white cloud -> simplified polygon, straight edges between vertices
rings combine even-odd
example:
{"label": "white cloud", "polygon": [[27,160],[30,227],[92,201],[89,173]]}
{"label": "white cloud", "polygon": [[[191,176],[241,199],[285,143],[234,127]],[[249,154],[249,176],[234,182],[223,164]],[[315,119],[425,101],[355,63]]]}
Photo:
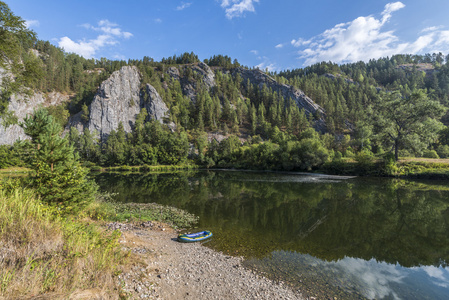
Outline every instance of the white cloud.
{"label": "white cloud", "polygon": [[39,27],[40,23],[38,20],[25,20],[25,26],[28,28],[35,27]]}
{"label": "white cloud", "polygon": [[399,2],[395,2],[393,3],[388,3],[385,7],[384,11],[382,13],[383,18],[382,19],[382,23],[384,23],[388,21],[391,17],[392,13],[401,9],[405,7],[405,6],[403,3]]}
{"label": "white cloud", "polygon": [[162,19],[158,18],[157,18],[153,20],[155,21],[153,22],[158,23],[162,23]]}
{"label": "white cloud", "polygon": [[251,12],[255,12],[254,3],[258,3],[260,1],[258,0],[220,0],[221,2],[221,7],[225,9],[227,19],[231,19],[235,17],[239,17],[243,16],[244,13],[248,11]]}
{"label": "white cloud", "polygon": [[373,259],[367,261],[360,259],[346,257],[338,262],[327,264],[328,269],[332,266],[343,271],[344,274],[350,274],[353,276],[353,280],[357,280],[357,285],[361,287],[361,290],[365,297],[369,299],[382,299],[388,297],[395,299],[400,299],[393,289],[393,286],[402,282],[406,274],[401,269],[398,265],[389,264],[382,262],[378,262]]}
{"label": "white cloud", "polygon": [[106,19],[98,22],[98,27],[96,27],[86,23],[86,24],[79,25],[86,29],[96,31],[101,33],[95,38],[87,40],[83,39],[78,41],[74,41],[66,36],[61,38],[58,42],[58,46],[62,48],[67,52],[72,53],[76,53],[84,57],[89,58],[94,57],[97,52],[102,48],[106,46],[111,46],[115,45],[119,43],[119,39],[127,39],[132,38],[133,34],[129,32],[122,31],[118,24],[113,23]]}
{"label": "white cloud", "polygon": [[422,31],[421,29],[421,33],[430,32],[436,31],[443,28],[445,26],[431,26],[433,27],[428,27],[423,29]]}
{"label": "white cloud", "polygon": [[259,52],[256,50],[252,50],[249,52],[255,55],[258,55]]}
{"label": "white cloud", "polygon": [[177,6],[176,10],[180,11],[185,9],[191,6],[192,4],[191,2],[185,3],[186,2],[181,2],[181,5]]}
{"label": "white cloud", "polygon": [[62,37],[59,41],[58,45],[62,48],[67,52],[74,53],[76,53],[86,58],[90,58],[93,57],[97,49],[94,44],[93,42],[84,42],[86,41],[75,42],[68,37]]}
{"label": "white cloud", "polygon": [[113,54],[113,58],[117,60],[126,60],[126,57],[123,55],[119,54],[115,54],[114,56]]}
{"label": "white cloud", "polygon": [[283,45],[282,43],[275,46],[276,49],[280,49],[284,47],[284,43]]}
{"label": "white cloud", "polygon": [[416,54],[423,52],[441,52],[446,53],[449,49],[449,31],[441,31],[439,27],[430,27],[423,30],[422,35],[412,42],[401,41],[394,33],[394,31],[386,31],[384,27],[392,17],[392,13],[406,7],[402,2],[394,2],[386,5],[379,20],[373,16],[359,17],[350,22],[338,24],[332,28],[325,31],[321,34],[306,40],[299,38],[291,41],[291,45],[298,48],[302,48],[299,52],[300,58],[305,59],[304,65],[308,65],[323,61],[331,61],[337,63],[347,63],[359,61],[366,61],[370,59],[394,55],[400,53]]}
{"label": "white cloud", "polygon": [[265,56],[261,57],[260,56],[256,58],[259,60],[262,60],[262,62],[255,67],[261,70],[270,72],[277,71],[279,70],[278,66],[274,63],[271,62],[269,58]]}

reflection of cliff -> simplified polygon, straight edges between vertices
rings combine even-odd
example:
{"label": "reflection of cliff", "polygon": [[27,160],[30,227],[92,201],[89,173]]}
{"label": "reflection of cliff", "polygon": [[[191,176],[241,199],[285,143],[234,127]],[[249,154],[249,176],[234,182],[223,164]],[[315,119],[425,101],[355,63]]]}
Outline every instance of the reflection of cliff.
{"label": "reflection of cliff", "polygon": [[288,250],[307,253],[328,261],[339,260],[346,256],[369,260],[373,258],[391,263],[399,263],[404,266],[435,265],[449,261],[449,233],[447,216],[449,212],[449,192],[444,190],[437,191],[435,187],[424,189],[402,181],[380,180],[355,180],[336,183],[331,182],[315,184],[289,181],[290,177],[281,175],[233,172],[210,172],[206,173],[185,173],[150,175],[117,176],[103,179],[110,182],[110,192],[119,193],[119,201],[156,202],[185,209],[200,216],[200,225],[216,231],[214,245],[223,251],[239,251],[239,255],[263,257],[275,250]]}

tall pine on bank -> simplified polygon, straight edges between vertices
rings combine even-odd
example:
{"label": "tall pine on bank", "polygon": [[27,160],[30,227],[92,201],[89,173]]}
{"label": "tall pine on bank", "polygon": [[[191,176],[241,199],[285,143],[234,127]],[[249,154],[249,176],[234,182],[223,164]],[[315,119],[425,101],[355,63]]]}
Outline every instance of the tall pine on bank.
{"label": "tall pine on bank", "polygon": [[88,170],[81,166],[73,147],[69,144],[67,139],[61,137],[62,128],[45,109],[38,109],[33,116],[28,116],[22,124],[26,134],[30,136],[32,140],[32,149],[30,157],[30,163],[34,171],[32,178],[32,184],[36,189],[42,200],[61,209],[65,213],[73,213],[79,211],[92,201],[93,201],[97,188],[96,184],[87,177]]}

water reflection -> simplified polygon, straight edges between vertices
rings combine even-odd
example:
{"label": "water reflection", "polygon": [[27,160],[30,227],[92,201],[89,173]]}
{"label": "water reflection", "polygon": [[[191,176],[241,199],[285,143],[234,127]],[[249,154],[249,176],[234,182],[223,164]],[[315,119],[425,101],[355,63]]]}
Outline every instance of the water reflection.
{"label": "water reflection", "polygon": [[[350,298],[421,299],[433,294],[429,299],[449,299],[447,265],[449,258],[449,187],[445,184],[427,183],[387,179],[346,178],[269,173],[241,172],[195,172],[191,173],[136,175],[100,175],[97,179],[103,190],[118,193],[117,200],[125,202],[155,202],[185,209],[199,216],[201,228],[213,230],[215,238],[207,245],[226,253],[246,256],[249,264],[270,275],[309,290],[310,295],[318,295],[324,291],[326,297]],[[416,278],[421,278],[424,283],[420,284]]]}
{"label": "water reflection", "polygon": [[[409,268],[402,267],[398,264],[390,264],[372,259],[367,261],[362,259],[346,257],[336,262],[328,262],[306,254],[284,251],[275,251],[268,257],[261,259],[250,259],[245,262],[247,266],[256,268],[274,279],[285,280],[294,287],[300,283],[304,286],[304,293],[327,299],[339,296],[345,299],[358,299],[362,298],[373,299],[448,299],[449,273],[449,268],[429,266]],[[317,286],[317,282],[325,283]]]}

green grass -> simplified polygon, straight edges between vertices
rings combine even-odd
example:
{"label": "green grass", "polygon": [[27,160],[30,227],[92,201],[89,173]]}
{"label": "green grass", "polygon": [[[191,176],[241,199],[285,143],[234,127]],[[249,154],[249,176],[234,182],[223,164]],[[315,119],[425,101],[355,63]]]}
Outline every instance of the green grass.
{"label": "green grass", "polygon": [[92,166],[90,167],[91,171],[112,172],[162,172],[167,171],[186,170],[197,169],[199,166],[192,164],[183,164],[181,165],[154,165],[132,166],[124,166],[106,167]]}
{"label": "green grass", "polygon": [[198,221],[198,217],[185,211],[185,210],[153,203],[118,203],[113,201],[111,195],[103,194],[105,195],[100,195],[99,199],[87,207],[84,213],[90,218],[94,220],[125,222],[133,222],[156,221],[166,223],[172,227],[177,229],[182,228],[188,228],[194,226]]}
{"label": "green grass", "polygon": [[155,203],[147,203],[143,204],[137,203],[124,203],[126,204],[115,203],[113,205],[117,214],[111,218],[115,221],[157,221],[166,223],[175,228],[186,228],[191,227],[198,222],[198,217],[183,210],[172,207],[160,205]]}
{"label": "green grass", "polygon": [[402,159],[398,162],[388,165],[381,159],[374,160],[362,163],[351,160],[340,160],[329,162],[324,165],[317,171],[329,174],[340,175],[376,176],[398,177],[405,178],[428,179],[449,179],[449,161],[446,159],[415,159],[410,158],[406,159]]}
{"label": "green grass", "polygon": [[32,190],[24,189],[0,183],[0,296],[10,299],[27,298],[32,298],[43,294],[52,295],[52,299],[67,299],[72,292],[94,288],[99,288],[108,294],[118,294],[118,288],[113,275],[120,271],[120,264],[127,254],[121,251],[118,242],[119,232],[106,232],[93,224],[89,224],[78,219],[68,219],[60,217],[57,210],[40,202]]}

